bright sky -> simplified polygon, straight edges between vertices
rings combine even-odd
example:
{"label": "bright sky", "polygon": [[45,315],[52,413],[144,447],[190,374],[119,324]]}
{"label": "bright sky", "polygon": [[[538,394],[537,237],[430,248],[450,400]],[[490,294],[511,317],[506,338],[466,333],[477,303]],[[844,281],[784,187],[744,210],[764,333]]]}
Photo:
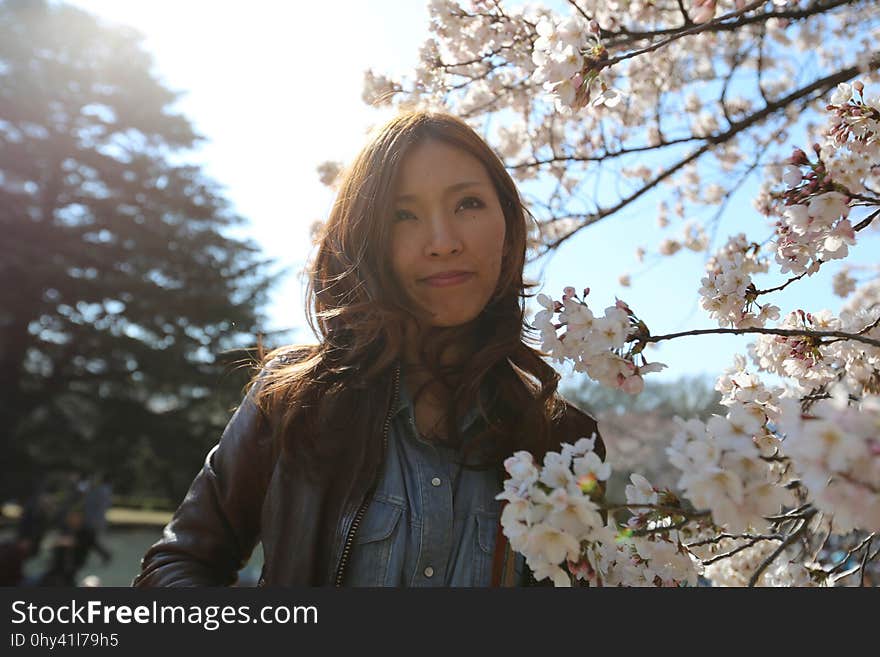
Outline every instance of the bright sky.
{"label": "bright sky", "polygon": [[[361,146],[367,129],[386,115],[366,107],[360,98],[363,72],[367,67],[383,73],[406,73],[416,64],[418,49],[428,33],[425,0],[337,0],[330,2],[167,0],[76,0],[72,3],[111,21],[131,25],[146,35],[145,47],[154,54],[158,73],[169,87],[186,92],[178,107],[210,141],[195,158],[226,190],[237,211],[252,222],[246,232],[282,265],[298,270],[305,264],[311,247],[307,229],[315,219],[327,216],[333,194],[319,182],[314,167],[326,160],[349,160]],[[568,242],[543,270],[544,291],[558,298],[563,286],[591,287],[591,307],[600,311],[618,296],[630,304],[656,334],[714,326],[696,303],[704,256],[690,253],[663,260],[642,274],[633,254],[639,244],[651,250],[658,237],[650,205],[647,216],[617,217],[593,226]],[[746,337],[706,336],[670,341],[647,355],[670,366],[657,379],[700,373],[716,376],[749,341]],[[785,311],[797,308],[838,310],[841,301],[831,294],[831,276],[839,269],[834,262],[803,285],[792,285],[772,300]],[[270,308],[271,328],[301,328],[292,340],[312,341],[304,319],[304,284],[293,274],[275,291]],[[730,233],[743,231],[756,240],[769,234],[762,218],[750,208],[751,187],[732,204],[719,231],[719,244]],[[878,241],[876,235],[855,248],[852,262],[868,263]],[[630,289],[621,288],[616,279],[626,270],[637,274]],[[761,288],[782,280],[758,281]]]}

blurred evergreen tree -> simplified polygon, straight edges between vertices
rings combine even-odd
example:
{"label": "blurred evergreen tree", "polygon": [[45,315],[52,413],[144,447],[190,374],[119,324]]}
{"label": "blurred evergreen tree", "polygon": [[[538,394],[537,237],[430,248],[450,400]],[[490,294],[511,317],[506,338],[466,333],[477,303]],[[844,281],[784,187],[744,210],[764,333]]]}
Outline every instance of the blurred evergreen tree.
{"label": "blurred evergreen tree", "polygon": [[677,380],[661,382],[648,379],[642,392],[637,395],[631,395],[621,390],[605,387],[583,375],[576,375],[560,386],[560,392],[567,399],[587,412],[622,415],[634,413],[651,413],[664,418],[670,418],[677,415],[685,419],[698,418],[705,421],[713,414],[726,415],[727,409],[720,403],[721,395],[714,389],[713,382],[704,376],[682,377]]}
{"label": "blurred evergreen tree", "polygon": [[172,109],[178,95],[164,87],[152,70],[153,62],[136,31],[106,24],[80,9],[44,0],[0,0],[0,281],[0,498],[22,495],[41,473],[57,469],[103,470],[117,492],[180,500],[209,446],[217,440],[248,376],[240,364],[266,320],[262,310],[269,290],[282,272],[272,273],[253,242],[228,235],[245,221],[233,212],[218,185],[205,177],[199,167],[180,163],[202,141],[188,120]]}
{"label": "blurred evergreen tree", "polygon": [[646,477],[656,486],[676,488],[680,471],[670,464],[665,451],[677,430],[672,418],[676,416],[686,419],[695,418],[705,421],[713,414],[726,415],[728,409],[720,404],[721,394],[715,390],[711,379],[704,376],[682,377],[677,380],[659,381],[648,378],[643,391],[637,395],[630,395],[624,391],[607,388],[579,373],[571,378],[560,390],[565,398],[597,418],[613,470],[607,489],[609,500],[625,500],[625,487],[630,483],[630,474],[634,472]]}

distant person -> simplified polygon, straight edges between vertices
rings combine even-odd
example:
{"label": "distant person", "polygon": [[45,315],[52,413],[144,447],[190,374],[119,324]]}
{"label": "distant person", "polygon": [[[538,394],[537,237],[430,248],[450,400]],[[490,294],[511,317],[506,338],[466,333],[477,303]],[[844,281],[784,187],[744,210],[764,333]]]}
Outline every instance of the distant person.
{"label": "distant person", "polygon": [[106,512],[111,507],[112,493],[112,486],[104,481],[103,473],[97,473],[92,478],[83,496],[83,507],[85,518],[85,524],[93,529],[98,538],[106,528]]}
{"label": "distant person", "polygon": [[45,489],[45,485],[42,481],[28,500],[24,503],[16,530],[18,538],[28,541],[29,549],[28,558],[38,554],[45,535],[50,528],[52,516],[52,508],[50,495]]}
{"label": "distant person", "polygon": [[33,543],[29,538],[16,537],[17,538],[0,543],[0,586],[12,587],[21,585],[24,579],[24,563],[31,556]]}
{"label": "distant person", "polygon": [[81,508],[84,495],[87,489],[88,482],[81,472],[77,471],[73,471],[65,474],[59,486],[58,499],[54,509],[54,515],[51,522],[55,526],[60,527],[65,524],[68,514],[73,508]]}
{"label": "distant person", "polygon": [[55,540],[51,549],[50,566],[38,582],[39,586],[75,586],[77,573],[84,565],[92,550],[97,551],[101,556],[105,564],[112,560],[112,555],[98,540],[94,529],[86,524],[84,513],[79,509],[73,509],[68,512],[65,523]]}

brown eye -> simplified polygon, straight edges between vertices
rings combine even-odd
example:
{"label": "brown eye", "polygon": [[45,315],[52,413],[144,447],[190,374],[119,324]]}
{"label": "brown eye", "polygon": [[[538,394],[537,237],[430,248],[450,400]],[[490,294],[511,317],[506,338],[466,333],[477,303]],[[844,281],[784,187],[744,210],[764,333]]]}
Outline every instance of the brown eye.
{"label": "brown eye", "polygon": [[456,209],[456,211],[464,209],[480,209],[485,207],[485,205],[479,198],[475,197],[464,197],[459,203]]}

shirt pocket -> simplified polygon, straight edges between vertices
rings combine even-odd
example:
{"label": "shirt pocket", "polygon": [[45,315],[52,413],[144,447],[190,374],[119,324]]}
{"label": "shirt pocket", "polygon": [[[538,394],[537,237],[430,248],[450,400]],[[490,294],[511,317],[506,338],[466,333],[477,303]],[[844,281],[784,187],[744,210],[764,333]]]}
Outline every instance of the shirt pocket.
{"label": "shirt pocket", "polygon": [[351,557],[349,576],[345,577],[349,586],[387,586],[389,578],[394,578],[394,573],[388,571],[398,555],[395,546],[395,541],[406,505],[394,499],[378,495],[372,500],[357,531]]}
{"label": "shirt pocket", "polygon": [[474,552],[475,557],[473,586],[486,587],[490,586],[492,565],[496,540],[496,534],[499,522],[499,513],[490,511],[479,510],[475,511],[476,524],[476,544]]}

